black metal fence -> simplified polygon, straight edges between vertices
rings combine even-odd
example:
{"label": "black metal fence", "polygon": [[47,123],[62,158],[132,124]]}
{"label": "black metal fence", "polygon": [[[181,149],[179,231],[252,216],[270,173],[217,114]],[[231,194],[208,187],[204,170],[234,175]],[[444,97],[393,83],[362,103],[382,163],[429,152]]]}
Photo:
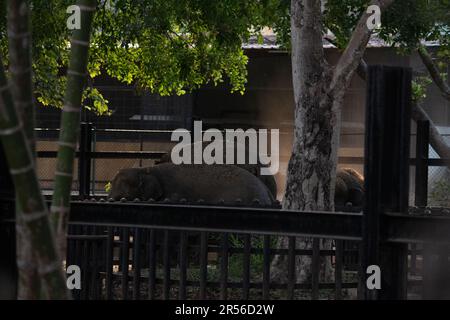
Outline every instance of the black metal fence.
{"label": "black metal fence", "polygon": [[[101,199],[72,202],[71,211],[67,263],[79,265],[82,271],[82,289],[73,293],[78,299],[209,298],[250,299],[353,298],[357,286],[357,297],[368,299],[397,299],[414,298],[417,293],[421,298],[448,297],[450,287],[448,262],[450,237],[450,215],[443,210],[426,208],[426,189],[416,183],[416,203],[419,207],[408,210],[408,166],[416,163],[417,181],[425,182],[427,165],[447,165],[450,160],[431,161],[425,156],[426,134],[417,139],[418,153],[415,160],[409,159],[409,123],[410,71],[398,68],[371,68],[369,79],[366,145],[365,186],[367,197],[363,212],[304,212],[280,210],[275,208],[247,208],[163,203],[135,202],[131,203],[111,202]],[[375,264],[382,269],[382,286],[380,290],[369,290],[366,286],[366,267]],[[305,282],[297,282],[299,258],[311,258],[311,269]],[[87,163],[93,158],[107,155],[88,151],[79,153],[79,162]],[[335,273],[332,279],[323,276],[325,263],[333,263]],[[351,269],[348,257],[358,258],[358,273]],[[13,201],[8,205],[2,202],[2,212],[14,213]],[[276,268],[282,273],[275,274],[273,259],[280,256],[284,257]],[[87,187],[80,189],[80,199],[90,199]],[[427,131],[425,124],[420,124],[418,131]],[[307,245],[297,239],[310,239]],[[323,239],[331,239],[326,248]],[[80,173],[87,170],[80,167]]]}
{"label": "black metal fence", "polygon": [[[72,203],[71,227],[68,243],[69,253],[67,263],[78,265],[83,271],[82,289],[74,292],[77,299],[308,299],[354,299],[363,295],[357,288],[365,279],[360,270],[354,270],[350,263],[361,263],[362,213],[289,212],[276,209],[197,206],[188,205],[84,201]],[[388,227],[385,235],[387,243],[424,244],[449,242],[450,216],[419,212],[408,215],[391,213],[385,217]],[[409,298],[432,297],[426,290],[433,286],[431,277],[422,277],[426,271],[421,261],[429,261],[420,247],[408,252],[407,294]],[[298,258],[310,257],[312,266],[309,281],[301,283],[296,280]],[[286,277],[273,277],[272,261],[277,254],[285,257],[283,267]],[[334,276],[324,281],[322,264],[325,258],[334,266]],[[299,247],[296,240],[314,237],[308,248]],[[324,249],[321,244],[324,238],[333,239],[331,248]],[[280,239],[287,239],[285,247],[278,246]]]}
{"label": "black metal fence", "polygon": [[[68,243],[69,253],[67,263],[79,265],[84,271],[81,291],[76,291],[76,297],[82,299],[186,299],[264,299],[337,298],[356,297],[358,278],[356,272],[348,270],[343,257],[356,254],[353,250],[345,251],[342,236],[351,239],[356,236],[347,230],[334,230],[337,238],[329,250],[320,250],[318,238],[313,241],[310,248],[304,249],[296,247],[298,229],[274,228],[270,222],[277,218],[291,223],[298,218],[297,213],[290,216],[278,210],[216,207],[138,204],[108,204],[107,211],[102,204],[82,202],[73,205],[73,220],[84,220],[85,214],[96,218],[84,223],[72,221]],[[311,256],[313,265],[310,283],[296,283],[295,259],[300,256]],[[286,278],[274,280],[271,274],[271,262],[275,255],[286,256]],[[321,258],[333,263],[336,270],[335,277],[325,282],[319,276],[320,271],[319,262]],[[127,227],[120,223],[122,212],[127,212],[140,222],[135,225],[127,217]],[[278,239],[290,234],[287,248],[277,248]],[[239,221],[253,221],[254,228],[237,228]],[[343,214],[341,218],[345,220],[354,218],[353,214]],[[256,224],[257,219],[263,218],[266,223]],[[168,219],[175,221],[168,227]],[[108,217],[100,213],[108,212]]]}

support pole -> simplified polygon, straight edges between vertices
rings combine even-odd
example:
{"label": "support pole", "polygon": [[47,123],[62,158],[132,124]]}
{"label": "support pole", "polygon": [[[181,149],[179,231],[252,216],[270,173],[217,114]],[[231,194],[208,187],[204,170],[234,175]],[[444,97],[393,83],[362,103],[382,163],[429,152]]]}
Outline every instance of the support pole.
{"label": "support pole", "polygon": [[[411,70],[407,68],[380,66],[370,66],[368,75],[365,148],[365,184],[366,198],[362,225],[363,235],[363,254],[362,261],[363,271],[360,288],[364,290],[364,299],[377,300],[406,299],[407,273],[407,244],[387,243],[383,241],[383,216],[386,211],[402,212],[407,213],[408,208],[409,186],[410,128],[411,96]],[[370,275],[366,274],[367,266],[378,265],[381,271],[381,288],[369,290],[366,285],[366,280]]]}
{"label": "support pole", "polygon": [[86,123],[81,123],[80,134],[79,152],[78,165],[79,193],[80,200],[89,197],[90,193],[91,162],[92,133],[92,123]]}
{"label": "support pole", "polygon": [[1,142],[0,143],[0,300],[11,300],[17,298],[17,291],[18,275],[16,261],[16,246],[14,214],[14,208],[7,208],[7,206],[12,206],[14,197],[14,186],[10,176],[9,171]]}

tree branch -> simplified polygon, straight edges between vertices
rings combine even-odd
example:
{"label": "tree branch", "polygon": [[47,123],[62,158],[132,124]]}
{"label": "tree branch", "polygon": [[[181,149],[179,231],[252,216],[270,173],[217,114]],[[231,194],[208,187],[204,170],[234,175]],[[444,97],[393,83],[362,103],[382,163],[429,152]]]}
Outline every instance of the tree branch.
{"label": "tree branch", "polygon": [[431,56],[427,50],[424,46],[419,46],[418,51],[419,55],[427,69],[434,82],[440,90],[443,96],[446,100],[450,101],[450,86],[446,83],[445,79],[441,76],[438,68]]}
{"label": "tree branch", "polygon": [[[421,106],[416,103],[412,103],[412,112],[411,116],[416,122],[420,120],[424,120],[429,121],[430,127],[430,143],[434,150],[436,151],[440,158],[445,159],[450,159],[450,147],[445,141],[442,136],[437,129],[434,123]],[[447,165],[447,168],[450,169],[450,165]]]}
{"label": "tree branch", "polygon": [[[334,95],[342,95],[348,86],[355,70],[356,70],[363,56],[372,32],[367,26],[367,22],[371,14],[365,11],[361,17],[353,32],[352,36],[345,50],[339,60],[334,71],[330,86],[330,92]],[[372,0],[370,5],[378,5],[382,13],[394,0]]]}

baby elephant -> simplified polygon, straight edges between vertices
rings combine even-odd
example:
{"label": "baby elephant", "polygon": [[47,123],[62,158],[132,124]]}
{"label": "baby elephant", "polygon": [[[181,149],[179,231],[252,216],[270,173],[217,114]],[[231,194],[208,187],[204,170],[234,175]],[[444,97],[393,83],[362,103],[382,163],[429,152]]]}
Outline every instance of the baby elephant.
{"label": "baby elephant", "polygon": [[230,165],[177,165],[170,163],[162,163],[152,167],[121,169],[113,179],[109,197],[117,200],[124,198],[131,200],[138,198],[142,200],[154,199],[155,201],[167,199],[174,201],[178,201],[185,198],[187,202],[194,203],[201,199],[207,204],[235,204],[239,198],[242,205],[251,205],[257,199],[261,206],[271,206],[274,202],[274,198],[265,185],[256,177],[247,171],[238,167]]}
{"label": "baby elephant", "polygon": [[353,169],[349,168],[345,168],[337,170],[336,177],[335,200],[335,205],[344,206],[350,203],[354,206],[358,207],[363,205],[364,195],[364,180],[363,176]]}

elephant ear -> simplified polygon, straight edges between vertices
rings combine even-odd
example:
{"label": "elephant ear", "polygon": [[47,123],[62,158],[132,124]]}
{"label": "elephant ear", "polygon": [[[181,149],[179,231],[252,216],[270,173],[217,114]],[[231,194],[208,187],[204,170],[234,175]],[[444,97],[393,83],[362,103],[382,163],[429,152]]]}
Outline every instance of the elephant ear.
{"label": "elephant ear", "polygon": [[141,174],[140,185],[139,189],[140,188],[142,196],[147,200],[151,198],[155,200],[158,200],[162,198],[163,194],[162,184],[161,184],[159,180],[155,175],[150,173],[142,172]]}

